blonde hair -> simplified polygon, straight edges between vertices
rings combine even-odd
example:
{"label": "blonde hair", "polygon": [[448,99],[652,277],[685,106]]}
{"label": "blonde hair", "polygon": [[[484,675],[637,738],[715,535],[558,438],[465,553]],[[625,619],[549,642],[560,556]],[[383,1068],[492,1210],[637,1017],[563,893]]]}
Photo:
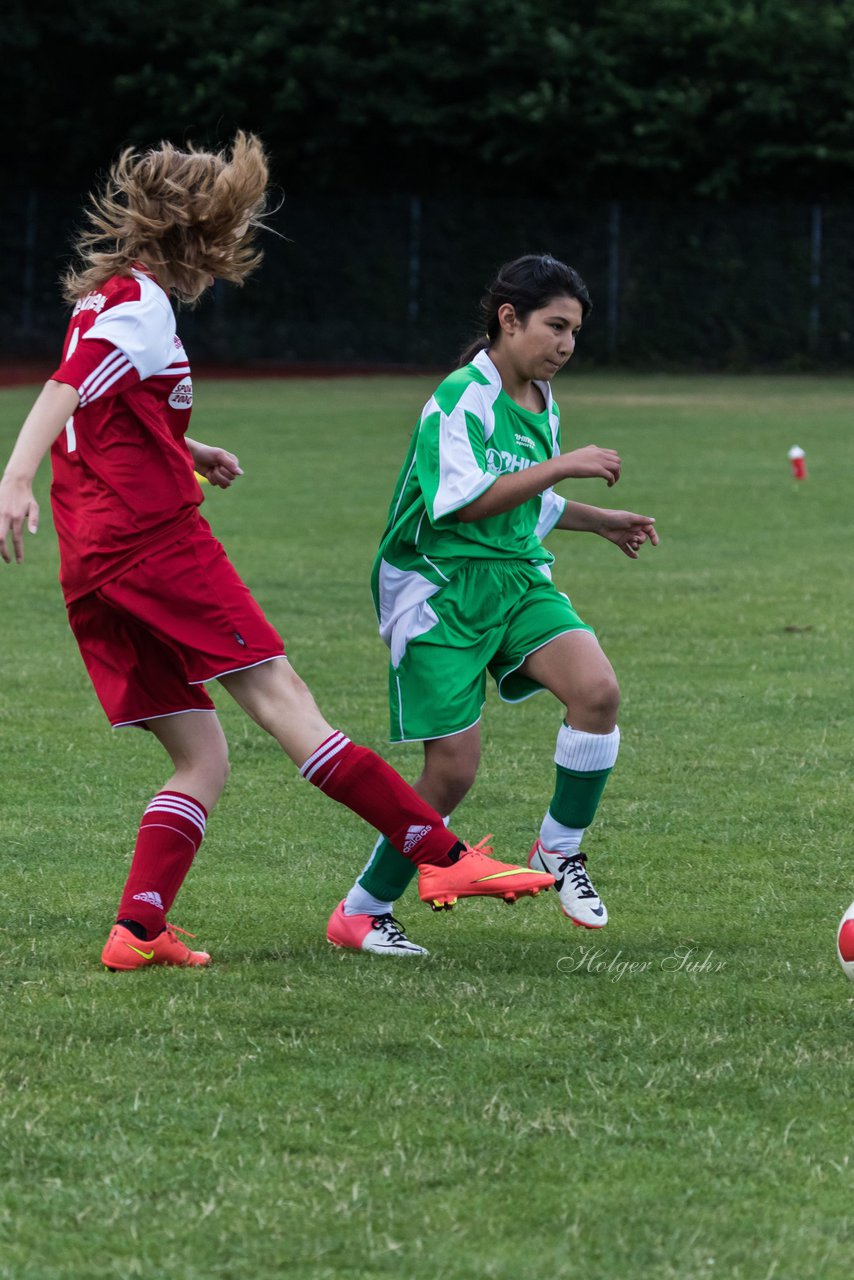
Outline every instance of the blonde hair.
{"label": "blonde hair", "polygon": [[134,263],[141,262],[152,270],[160,283],[180,301],[191,305],[197,302],[213,277],[241,285],[264,256],[254,245],[254,232],[263,224],[269,171],[262,144],[256,136],[238,131],[230,148],[214,152],[177,148],[166,141],[142,154],[126,148],[112,167],[102,188],[91,195],[85,212],[88,224],[75,242],[77,261],[62,279],[64,298],[72,303],[116,275],[129,276]]}

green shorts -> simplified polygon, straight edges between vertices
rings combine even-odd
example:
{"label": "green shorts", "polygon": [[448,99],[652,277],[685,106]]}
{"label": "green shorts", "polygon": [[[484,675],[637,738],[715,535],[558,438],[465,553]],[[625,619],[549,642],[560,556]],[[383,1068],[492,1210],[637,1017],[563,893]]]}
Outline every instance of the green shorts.
{"label": "green shorts", "polygon": [[399,666],[390,666],[389,685],[392,742],[415,741],[453,735],[478,722],[485,699],[487,670],[491,673],[503,701],[519,702],[542,690],[543,686],[518,672],[526,657],[559,635],[574,630],[593,631],[575,612],[568,597],[556,589],[545,566],[524,561],[472,561],[456,572],[447,585],[420,607],[421,619],[426,606],[436,617],[436,623],[408,639]]}

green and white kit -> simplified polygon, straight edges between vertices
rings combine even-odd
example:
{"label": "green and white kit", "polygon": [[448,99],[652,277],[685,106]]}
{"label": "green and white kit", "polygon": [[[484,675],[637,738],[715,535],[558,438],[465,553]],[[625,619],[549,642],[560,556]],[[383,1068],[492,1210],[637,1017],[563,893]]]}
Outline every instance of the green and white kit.
{"label": "green and white kit", "polygon": [[502,389],[499,373],[484,351],[469,364],[445,378],[423,410],[395,488],[386,528],[373,569],[372,587],[381,635],[391,652],[390,681],[391,736],[395,742],[433,738],[461,732],[479,719],[484,699],[486,670],[494,676],[502,699],[515,703],[539,691],[541,685],[517,673],[526,656],[558,635],[574,629],[590,630],[550,579],[551,555],[541,543],[564,512],[565,500],[549,489],[506,513],[471,522],[460,521],[455,513],[485,492],[500,475],[520,471],[560,453],[560,414],[547,382],[537,382],[547,406],[538,414],[520,407]]}

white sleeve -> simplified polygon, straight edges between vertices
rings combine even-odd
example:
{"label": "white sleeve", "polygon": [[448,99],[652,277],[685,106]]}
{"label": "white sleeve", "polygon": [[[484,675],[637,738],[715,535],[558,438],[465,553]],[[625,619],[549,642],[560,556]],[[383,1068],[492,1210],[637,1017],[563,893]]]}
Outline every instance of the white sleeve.
{"label": "white sleeve", "polygon": [[[425,427],[428,421],[433,431],[425,431],[418,441],[423,450],[418,458],[419,474],[432,523],[470,503],[492,486],[498,476],[488,469],[485,443],[494,430],[494,417],[491,405],[485,398],[479,383],[468,386],[450,413],[443,413],[434,398],[427,407],[433,411],[425,417]],[[425,454],[427,439],[432,440],[438,470],[431,479]]]}
{"label": "white sleeve", "polygon": [[166,295],[160,287],[146,277],[135,275],[140,287],[140,299],[123,302],[100,313],[84,338],[102,339],[109,342],[125,354],[138,373],[141,380],[166,369],[173,360],[176,325],[174,313]]}
{"label": "white sleeve", "polygon": [[539,518],[535,530],[536,537],[541,541],[548,535],[558,522],[566,508],[566,499],[556,494],[552,488],[548,488],[541,494],[541,505]]}

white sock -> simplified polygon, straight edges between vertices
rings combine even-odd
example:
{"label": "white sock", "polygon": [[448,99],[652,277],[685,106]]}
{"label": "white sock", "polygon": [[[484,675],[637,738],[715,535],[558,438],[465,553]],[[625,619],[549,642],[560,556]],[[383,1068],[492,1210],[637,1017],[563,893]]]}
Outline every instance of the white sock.
{"label": "white sock", "polygon": [[[359,884],[359,879],[368,869],[384,838],[381,834],[376,841],[371,853],[359,876],[344,900],[344,915],[366,914],[373,915],[392,914],[394,903],[381,901],[369,893]],[[443,818],[444,825],[449,827],[450,815]]]}
{"label": "white sock", "polygon": [[393,903],[381,901],[369,893],[357,882],[350,890],[344,902],[344,915],[366,914],[373,916],[380,916],[392,913]]}
{"label": "white sock", "polygon": [[359,879],[368,869],[384,837],[379,835],[368,859],[362,870],[344,900],[344,915],[367,914],[375,916],[392,913],[393,902],[384,902],[376,898],[361,886]]}
{"label": "white sock", "polygon": [[580,852],[580,844],[586,828],[579,829],[567,827],[557,821],[548,811],[541,824],[539,838],[546,851],[560,854],[564,856],[573,856]]}
{"label": "white sock", "polygon": [[564,768],[583,773],[614,767],[618,755],[620,740],[620,731],[618,726],[608,734],[594,734],[574,729],[566,724],[562,724],[558,733],[554,759],[556,764]]}
{"label": "white sock", "polygon": [[[619,749],[620,733],[618,726],[609,734],[594,734],[577,730],[564,723],[558,731],[554,760],[558,766],[580,773],[593,772],[614,767]],[[540,829],[540,840],[546,850],[566,856],[573,856],[579,853],[581,841],[585,828],[571,828],[563,825],[547,811]]]}

